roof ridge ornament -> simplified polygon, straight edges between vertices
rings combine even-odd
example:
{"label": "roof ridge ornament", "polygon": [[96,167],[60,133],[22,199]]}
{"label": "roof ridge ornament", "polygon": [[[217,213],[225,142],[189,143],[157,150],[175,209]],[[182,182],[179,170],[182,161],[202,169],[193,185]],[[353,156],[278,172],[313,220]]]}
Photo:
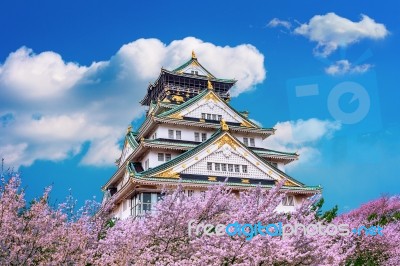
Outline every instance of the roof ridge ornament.
{"label": "roof ridge ornament", "polygon": [[128,134],[132,132],[132,125],[129,125],[127,129],[127,134]]}
{"label": "roof ridge ornament", "polygon": [[213,88],[213,86],[210,80],[211,79],[208,79],[207,86],[208,89],[212,90]]}
{"label": "roof ridge ornament", "polygon": [[196,55],[193,49],[192,51],[192,59],[197,59]]}
{"label": "roof ridge ornament", "polygon": [[227,124],[224,119],[221,119],[221,122],[220,122],[222,130],[224,131],[228,131],[229,130],[229,126]]}

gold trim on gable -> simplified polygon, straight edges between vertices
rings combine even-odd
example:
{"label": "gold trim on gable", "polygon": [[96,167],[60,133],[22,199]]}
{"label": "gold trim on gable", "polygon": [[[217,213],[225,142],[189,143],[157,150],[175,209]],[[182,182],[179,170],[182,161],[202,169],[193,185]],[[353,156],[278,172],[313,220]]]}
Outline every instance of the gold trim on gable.
{"label": "gold trim on gable", "polygon": [[172,178],[178,178],[176,179],[180,178],[180,175],[171,169],[166,171],[165,171],[157,175],[157,177]]}
{"label": "gold trim on gable", "polygon": [[170,114],[169,118],[178,119],[183,119],[182,115],[180,113],[176,113],[171,115]]}
{"label": "gold trim on gable", "polygon": [[218,97],[213,93],[211,92],[205,96],[204,99],[208,101],[209,100],[211,100],[215,102],[218,102]]}
{"label": "gold trim on gable", "polygon": [[233,139],[228,135],[224,135],[223,137],[219,139],[216,143],[218,146],[218,148],[222,147],[225,144],[229,144],[227,145],[231,146],[235,151],[237,147],[237,145],[234,139]]}
{"label": "gold trim on gable", "polygon": [[284,185],[287,186],[298,186],[292,182],[288,180],[285,180],[285,181]]}
{"label": "gold trim on gable", "polygon": [[248,122],[244,120],[243,121],[240,125],[240,126],[249,127],[255,127],[252,125]]}

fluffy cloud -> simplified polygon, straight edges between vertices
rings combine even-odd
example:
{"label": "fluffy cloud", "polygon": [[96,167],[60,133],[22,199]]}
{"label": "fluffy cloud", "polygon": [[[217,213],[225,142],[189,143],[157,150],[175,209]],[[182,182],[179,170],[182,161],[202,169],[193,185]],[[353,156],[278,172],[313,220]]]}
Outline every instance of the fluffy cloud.
{"label": "fluffy cloud", "polygon": [[372,66],[371,64],[365,64],[353,66],[348,60],[340,60],[338,61],[337,61],[333,64],[326,68],[325,67],[325,71],[327,74],[334,75],[341,75],[349,73],[363,73],[369,70]]}
{"label": "fluffy cloud", "polygon": [[389,33],[384,24],[378,23],[366,15],[361,15],[361,20],[358,22],[354,22],[346,18],[338,16],[334,13],[328,13],[324,15],[317,15],[311,18],[308,23],[305,23],[294,29],[294,33],[305,37],[312,41],[317,42],[317,46],[314,50],[315,54],[325,57],[329,55],[339,47],[344,47],[357,42],[363,39],[371,39],[376,40],[385,38]]}
{"label": "fluffy cloud", "polygon": [[293,152],[297,151],[300,155],[299,160],[288,165],[290,167],[315,159],[319,155],[319,151],[315,147],[318,143],[320,141],[325,138],[331,138],[336,131],[340,130],[341,126],[339,122],[335,121],[321,120],[314,118],[306,120],[289,121],[283,122],[278,122],[274,127],[276,130],[275,134],[267,138],[264,142],[265,147],[282,151],[289,151]]}
{"label": "fluffy cloud", "polygon": [[276,27],[283,27],[287,29],[290,29],[291,27],[291,23],[289,21],[281,20],[277,18],[273,18],[267,25],[267,27],[275,28]]}
{"label": "fluffy cloud", "polygon": [[145,109],[138,103],[145,94],[148,84],[156,79],[162,66],[168,69],[173,69],[189,59],[193,48],[200,62],[217,77],[239,79],[236,86],[230,94],[236,96],[243,92],[250,90],[265,79],[264,57],[253,45],[244,44],[233,47],[226,46],[222,47],[191,37],[183,39],[174,41],[167,45],[156,39],[140,39],[122,46],[116,54],[107,61],[95,62],[89,66],[82,66],[77,63],[65,62],[60,55],[54,52],[33,53],[31,49],[23,47],[10,54],[0,67],[0,142],[0,155],[6,159],[6,163],[17,167],[21,165],[30,166],[35,160],[63,160],[80,153],[84,143],[89,143],[89,149],[82,160],[82,164],[101,166],[111,164],[119,155],[118,143],[131,121],[143,115]]}

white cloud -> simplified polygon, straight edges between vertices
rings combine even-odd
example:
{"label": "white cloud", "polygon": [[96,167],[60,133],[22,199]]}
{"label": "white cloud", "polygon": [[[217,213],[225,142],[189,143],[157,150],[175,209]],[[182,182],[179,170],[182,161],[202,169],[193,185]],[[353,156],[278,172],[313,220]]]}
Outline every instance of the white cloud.
{"label": "white cloud", "polygon": [[272,27],[272,28],[281,26],[282,27],[287,28],[285,29],[290,29],[291,27],[291,23],[289,21],[281,20],[277,18],[273,18],[267,25],[267,27]]}
{"label": "white cloud", "polygon": [[354,22],[346,18],[338,16],[334,13],[328,13],[324,15],[317,15],[311,18],[308,23],[305,23],[294,29],[294,33],[305,37],[312,41],[317,42],[317,47],[313,50],[316,55],[327,57],[339,47],[344,47],[357,42],[363,39],[371,39],[376,40],[385,38],[389,33],[384,24],[378,23],[366,15],[361,15],[361,20],[358,22]]}
{"label": "white cloud", "polygon": [[338,61],[337,61],[333,64],[326,68],[325,67],[325,71],[327,74],[334,75],[341,75],[349,73],[351,74],[354,73],[363,73],[369,70],[372,66],[371,64],[365,64],[353,66],[348,60],[340,60]]}
{"label": "white cloud", "polygon": [[283,151],[296,152],[300,155],[299,160],[288,165],[290,167],[292,167],[309,161],[315,159],[319,155],[319,151],[315,146],[320,141],[325,138],[331,138],[336,131],[340,130],[341,124],[336,121],[321,120],[314,118],[306,120],[289,121],[283,122],[278,122],[274,127],[276,130],[275,134],[267,138],[262,144],[267,148]]}
{"label": "white cloud", "polygon": [[82,67],[74,63],[64,63],[60,55],[53,52],[44,52],[36,56],[32,50],[25,47],[22,47],[15,52],[11,53],[2,67],[1,65],[0,78],[0,83],[3,89],[12,90],[20,97],[27,98],[35,98],[39,99],[50,98],[61,94],[64,90],[68,90],[80,80],[88,68]]}
{"label": "white cloud", "polygon": [[22,165],[28,166],[37,160],[48,160],[57,161],[66,159],[79,153],[85,143],[89,143],[89,149],[82,160],[82,164],[101,166],[112,164],[119,155],[118,141],[122,138],[126,128],[131,121],[143,115],[144,109],[139,103],[146,93],[148,83],[156,80],[162,66],[168,69],[172,69],[187,61],[193,48],[200,62],[217,77],[239,79],[236,86],[230,94],[236,96],[243,92],[250,90],[265,79],[264,57],[253,45],[244,44],[233,47],[226,46],[222,47],[191,37],[183,39],[174,41],[167,45],[156,39],[140,39],[122,46],[116,54],[107,61],[95,62],[88,66],[81,66],[76,63],[64,61],[60,55],[54,52],[33,53],[29,48],[23,47],[10,54],[0,67],[0,137],[0,156],[5,158],[7,164],[18,167]]}

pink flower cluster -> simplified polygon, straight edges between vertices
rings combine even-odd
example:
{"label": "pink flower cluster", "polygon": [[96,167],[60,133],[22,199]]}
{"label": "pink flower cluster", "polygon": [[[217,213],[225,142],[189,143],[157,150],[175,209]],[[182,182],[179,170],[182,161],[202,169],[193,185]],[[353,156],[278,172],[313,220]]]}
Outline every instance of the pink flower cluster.
{"label": "pink flower cluster", "polygon": [[337,224],[348,223],[351,227],[379,225],[383,227],[383,236],[371,236],[351,234],[347,236],[333,235],[325,235],[307,236],[300,234],[284,237],[264,237],[257,235],[250,241],[238,236],[188,235],[188,222],[194,219],[197,223],[226,224],[236,221],[243,224],[252,221],[260,221],[264,224],[279,222],[294,224],[299,223],[306,224],[324,222],[311,207],[315,202],[306,201],[291,215],[274,211],[285,195],[279,192],[281,184],[269,191],[257,189],[235,195],[223,184],[210,187],[203,197],[188,197],[179,189],[168,193],[156,207],[157,211],[141,219],[113,220],[107,215],[104,206],[101,213],[95,211],[100,207],[94,202],[89,202],[78,212],[73,211],[75,203],[71,199],[55,208],[49,206],[48,199],[50,189],[46,189],[42,197],[28,204],[25,200],[19,177],[15,176],[0,183],[0,265],[179,265],[397,265],[400,260],[400,250],[398,244],[400,240],[400,197],[385,197],[372,201],[349,213],[337,217],[332,221]]}

